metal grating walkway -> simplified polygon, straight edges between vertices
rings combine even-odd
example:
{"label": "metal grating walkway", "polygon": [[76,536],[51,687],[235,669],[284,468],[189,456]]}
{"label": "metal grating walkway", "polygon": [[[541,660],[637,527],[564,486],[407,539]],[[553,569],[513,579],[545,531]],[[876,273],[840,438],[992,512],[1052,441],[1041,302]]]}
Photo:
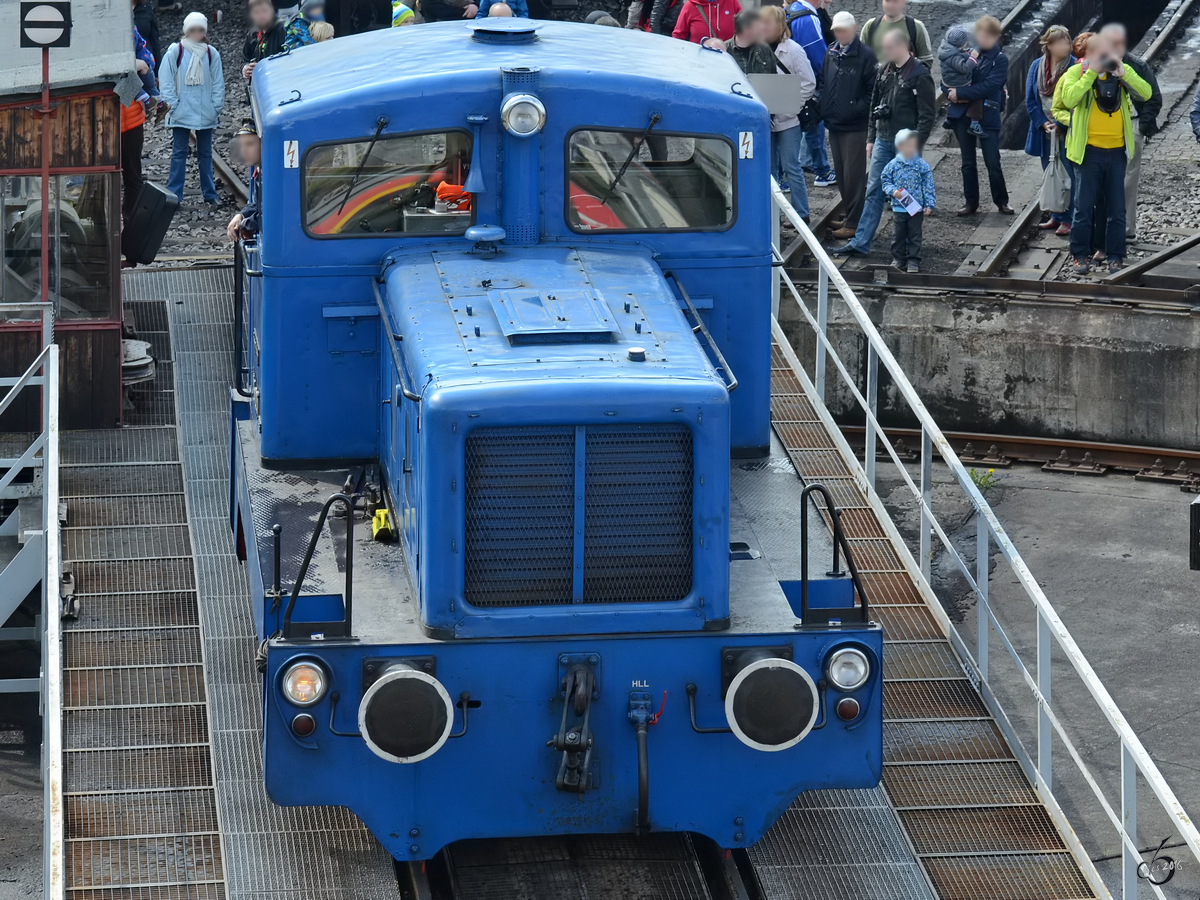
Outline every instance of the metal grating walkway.
{"label": "metal grating walkway", "polygon": [[161,360],[158,380],[135,393],[125,429],[65,433],[61,439],[60,480],[69,518],[62,532],[62,559],[74,572],[80,604],[79,621],[63,625],[63,760],[66,887],[72,900],[223,900],[226,896],[211,748],[200,623],[191,546],[186,521],[170,378],[171,350],[163,302],[137,304],[133,310],[139,330]]}
{"label": "metal grating walkway", "polygon": [[[769,835],[748,852],[766,897],[909,898],[926,897],[930,887],[941,900],[1080,900],[1095,897],[964,670],[825,429],[784,351],[772,346],[772,406],[774,427],[802,478],[826,484],[843,510],[842,523],[873,605],[873,614],[885,627],[884,771],[882,788],[865,792],[819,792],[801,797]],[[888,823],[899,823],[905,846],[892,846],[878,838],[889,832]],[[905,849],[914,855],[922,871],[914,874],[904,863]],[[819,835],[832,832],[842,835],[822,847]],[[801,865],[798,856],[810,859],[812,865]],[[786,850],[773,846],[786,839]],[[872,820],[881,828],[871,833]]]}
{"label": "metal grating walkway", "polygon": [[[160,582],[149,602],[172,609],[178,595],[161,591],[189,589],[199,601],[197,612],[202,654],[207,663],[209,725],[224,857],[225,896],[232,900],[269,897],[273,900],[370,900],[399,897],[392,860],[352,813],[340,808],[285,808],[274,805],[265,795],[261,773],[261,679],[254,668],[255,639],[244,570],[234,555],[228,520],[228,391],[233,368],[232,271],[226,268],[177,271],[136,271],[124,275],[125,292],[135,310],[152,308],[160,327],[169,327],[174,343],[170,382],[157,386],[179,416],[178,453],[183,477],[171,482],[169,473],[147,472],[166,489],[152,503],[138,504],[137,515],[154,521],[163,542],[179,542],[186,533],[194,560],[194,580],[187,586],[170,580],[178,576],[167,553],[156,570],[137,573]],[[136,538],[98,537],[89,526],[73,539],[86,545],[102,544],[117,554],[136,545]],[[87,508],[88,523],[105,521],[103,508]],[[169,657],[162,664],[185,670],[188,661]],[[186,531],[169,527],[182,521]],[[159,690],[158,683],[137,689]]]}

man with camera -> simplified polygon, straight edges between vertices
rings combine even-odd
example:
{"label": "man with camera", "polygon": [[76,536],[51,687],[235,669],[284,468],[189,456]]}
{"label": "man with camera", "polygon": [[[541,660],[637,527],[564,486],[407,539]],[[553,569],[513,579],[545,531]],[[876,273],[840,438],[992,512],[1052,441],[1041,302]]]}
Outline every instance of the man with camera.
{"label": "man with camera", "polygon": [[1126,67],[1115,52],[1109,35],[1095,34],[1088,40],[1084,57],[1064,74],[1056,91],[1055,104],[1069,112],[1070,124],[1065,143],[1067,158],[1078,166],[1075,207],[1070,242],[1074,274],[1085,275],[1090,271],[1088,256],[1092,245],[1092,221],[1097,202],[1103,199],[1107,209],[1104,249],[1110,274],[1121,270],[1126,253],[1125,176],[1128,162],[1135,152],[1133,123],[1133,100],[1148,101],[1152,94],[1151,86],[1131,67]]}
{"label": "man with camera", "polygon": [[1136,237],[1136,203],[1145,140],[1158,132],[1157,118],[1162,109],[1163,99],[1155,74],[1148,64],[1138,57],[1128,53],[1126,27],[1118,23],[1110,23],[1101,28],[1100,34],[1110,40],[1113,57],[1120,59],[1125,68],[1134,70],[1151,88],[1151,95],[1148,100],[1133,97],[1132,113],[1135,121],[1133,153],[1129,160],[1125,180],[1126,234],[1127,240]]}
{"label": "man with camera", "polygon": [[895,136],[900,130],[907,129],[917,132],[918,142],[922,148],[932,130],[936,115],[934,80],[927,66],[913,55],[909,37],[905,31],[898,29],[888,32],[883,38],[881,47],[886,64],[881,70],[872,90],[866,147],[866,154],[870,161],[864,205],[854,237],[845,245],[832,249],[831,254],[837,256],[867,256],[879,225],[885,200],[881,184],[882,171],[895,155]]}

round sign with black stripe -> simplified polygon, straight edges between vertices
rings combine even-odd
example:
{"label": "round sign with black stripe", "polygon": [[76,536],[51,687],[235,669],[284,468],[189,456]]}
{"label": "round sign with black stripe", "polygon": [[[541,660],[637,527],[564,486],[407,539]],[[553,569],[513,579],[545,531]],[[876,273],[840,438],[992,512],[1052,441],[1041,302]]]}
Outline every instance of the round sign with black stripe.
{"label": "round sign with black stripe", "polygon": [[22,0],[20,7],[20,46],[25,48],[66,47],[70,46],[71,16],[71,3],[60,0]]}

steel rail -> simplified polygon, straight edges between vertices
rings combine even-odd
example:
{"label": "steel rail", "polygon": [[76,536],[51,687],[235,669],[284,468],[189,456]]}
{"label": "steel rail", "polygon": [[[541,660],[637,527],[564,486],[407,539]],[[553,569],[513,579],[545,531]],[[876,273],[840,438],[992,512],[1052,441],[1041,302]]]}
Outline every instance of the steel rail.
{"label": "steel rail", "polygon": [[[959,458],[965,465],[1002,467],[1012,462],[1047,463],[1056,461],[1065,449],[1073,462],[1089,454],[1096,465],[1103,468],[1138,473],[1146,472],[1157,465],[1170,468],[1174,464],[1183,463],[1190,471],[1200,475],[1200,451],[1194,450],[1022,435],[1007,435],[981,432],[945,431],[946,438],[959,449]],[[841,424],[840,428],[854,446],[863,447],[865,442],[865,426]],[[920,429],[905,427],[886,427],[888,439],[899,438],[908,442],[920,438]],[[963,451],[967,445],[984,454],[968,458]]]}
{"label": "steel rail", "polygon": [[1198,0],[1183,0],[1176,12],[1149,46],[1143,58],[1145,62],[1150,63],[1156,60],[1159,54],[1172,39],[1179,28],[1191,15],[1195,11]]}
{"label": "steel rail", "polygon": [[213,165],[215,174],[228,185],[240,205],[245,205],[249,198],[249,191],[247,186],[220,153],[213,153]]}
{"label": "steel rail", "polygon": [[1101,279],[1105,284],[1125,284],[1134,279],[1144,275],[1161,264],[1168,261],[1185,252],[1200,245],[1200,231],[1187,238]]}
{"label": "steel rail", "polygon": [[[1073,303],[1093,303],[1131,308],[1151,308],[1184,312],[1189,312],[1200,306],[1200,284],[1185,290],[1109,284],[1103,281],[1066,282],[993,276],[920,274],[909,274],[881,266],[840,270],[843,279],[849,284],[877,290],[914,290],[939,293],[958,292],[979,296],[999,294],[1006,298]],[[820,270],[816,268],[790,269],[790,274],[797,282],[814,283],[820,278]]]}
{"label": "steel rail", "polygon": [[[1057,645],[1121,742],[1121,816],[1114,823],[1122,844],[1122,888],[1124,900],[1135,900],[1138,888],[1137,868],[1142,861],[1136,845],[1137,776],[1139,772],[1199,864],[1200,860],[1200,833],[1060,617],[945,436],[840,271],[773,182],[774,203],[804,239],[820,268],[815,315],[809,308],[785,270],[778,269],[818,340],[813,383],[816,398],[825,397],[825,368],[827,356],[862,407],[869,435],[877,436],[892,456],[920,511],[919,562],[921,587],[931,596],[932,533],[937,533],[949,558],[965,575],[977,599],[977,645],[973,656],[959,635],[957,645],[972,678],[980,684],[991,707],[1007,722],[988,681],[987,639],[993,627],[1005,634],[988,607],[988,568],[993,542],[1035,610],[1037,623],[1036,689],[1032,696],[1038,708],[1036,762],[1020,747],[1023,764],[1048,808],[1060,810],[1052,788],[1052,738],[1059,726],[1051,706],[1051,650]],[[940,455],[976,513],[978,581],[939,523],[932,509],[931,464],[935,453]],[[898,394],[921,425],[921,485],[914,485],[876,416],[880,365],[892,376],[890,391]],[[867,391],[872,396],[864,398],[827,335],[828,288],[832,284],[867,343]],[[1056,817],[1059,829],[1092,887],[1103,897],[1108,891],[1065,819]],[[874,493],[874,439],[869,439],[864,467],[845,447],[846,460],[869,495]],[[1067,751],[1095,792],[1100,792],[1094,777],[1069,742]],[[1112,808],[1104,801],[1106,814]]]}
{"label": "steel rail", "polygon": [[1023,241],[1027,239],[1030,230],[1040,217],[1040,205],[1034,200],[1017,214],[1013,222],[979,265],[971,277],[993,276],[999,270],[1007,266]]}

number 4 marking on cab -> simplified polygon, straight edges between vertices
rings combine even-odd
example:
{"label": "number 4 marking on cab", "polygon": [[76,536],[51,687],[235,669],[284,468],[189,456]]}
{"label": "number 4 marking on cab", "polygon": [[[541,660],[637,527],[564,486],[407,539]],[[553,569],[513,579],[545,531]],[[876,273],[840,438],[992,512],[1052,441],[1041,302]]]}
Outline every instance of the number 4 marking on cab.
{"label": "number 4 marking on cab", "polygon": [[752,159],[754,154],[753,132],[745,131],[739,133],[739,159]]}
{"label": "number 4 marking on cab", "polygon": [[288,140],[284,142],[284,168],[299,168],[299,152],[297,140]]}

